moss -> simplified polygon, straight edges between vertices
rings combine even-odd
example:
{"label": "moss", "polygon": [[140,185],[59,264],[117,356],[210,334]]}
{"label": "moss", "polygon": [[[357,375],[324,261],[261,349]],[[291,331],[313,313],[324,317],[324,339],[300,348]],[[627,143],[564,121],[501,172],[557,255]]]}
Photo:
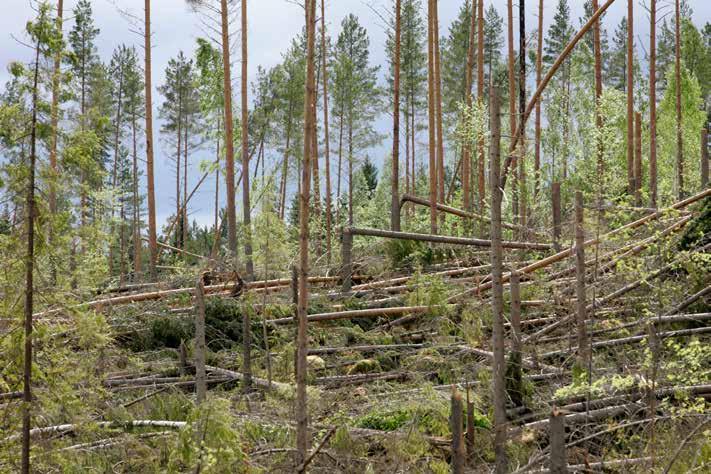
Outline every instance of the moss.
{"label": "moss", "polygon": [[410,419],[410,415],[406,410],[398,409],[400,410],[381,412],[372,412],[364,416],[357,420],[356,427],[372,429],[383,431],[395,431],[407,423]]}
{"label": "moss", "polygon": [[380,364],[377,360],[371,359],[362,359],[351,366],[348,371],[348,374],[352,375],[354,374],[358,374],[377,373],[382,371]]}

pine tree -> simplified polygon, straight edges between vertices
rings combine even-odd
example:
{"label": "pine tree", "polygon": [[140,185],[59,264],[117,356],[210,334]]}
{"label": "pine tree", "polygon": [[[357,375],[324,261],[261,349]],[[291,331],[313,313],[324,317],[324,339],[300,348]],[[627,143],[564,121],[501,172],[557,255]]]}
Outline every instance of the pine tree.
{"label": "pine tree", "polygon": [[341,23],[342,30],[338,37],[334,50],[334,63],[332,75],[334,82],[334,107],[343,111],[344,126],[346,135],[349,183],[349,224],[353,223],[352,181],[355,162],[357,161],[356,150],[363,151],[377,142],[380,138],[373,127],[374,120],[381,105],[380,91],[377,86],[377,76],[378,66],[370,66],[369,53],[370,42],[366,30],[360,24],[356,16],[350,13]]}
{"label": "pine tree", "polygon": [[448,36],[442,41],[442,65],[443,97],[443,113],[450,115],[456,113],[458,109],[458,104],[462,102],[466,96],[465,83],[470,32],[472,9],[471,2],[467,1],[460,8],[456,17],[450,26]]}
{"label": "pine tree", "polygon": [[486,78],[486,83],[490,85],[495,84],[500,85],[506,81],[499,79],[503,70],[504,75],[506,70],[501,68],[501,52],[504,44],[503,29],[503,19],[496,9],[492,4],[487,8],[485,17],[484,38],[484,53],[487,73]]}

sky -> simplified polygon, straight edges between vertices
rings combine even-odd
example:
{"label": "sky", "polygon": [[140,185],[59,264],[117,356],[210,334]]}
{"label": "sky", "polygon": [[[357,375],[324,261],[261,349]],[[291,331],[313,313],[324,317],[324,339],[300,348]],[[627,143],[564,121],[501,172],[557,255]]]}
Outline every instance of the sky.
{"label": "sky", "polygon": [[[292,0],[248,0],[249,81],[253,80],[259,65],[267,69],[279,63],[292,38],[300,32],[304,21],[303,9]],[[196,39],[208,35],[201,17],[192,11],[183,0],[152,0],[154,116],[162,99],[156,88],[164,83],[164,71],[169,59],[182,50],[189,56],[195,49]],[[385,47],[386,29],[382,19],[390,4],[390,0],[326,0],[326,27],[331,36],[337,36],[341,21],[349,13],[355,14],[368,31],[371,41],[371,61],[385,69],[386,60]],[[117,10],[126,10],[142,19],[144,0],[92,0],[96,26],[101,30],[97,40],[97,48],[102,59],[108,60],[113,49],[121,44],[134,45],[141,51],[142,38],[132,31],[132,26]],[[7,67],[12,61],[29,61],[32,53],[16,39],[24,39],[24,24],[33,17],[35,0],[0,0],[4,11],[0,19],[0,86],[5,84],[9,78]],[[157,218],[159,223],[165,222],[174,209],[174,170],[168,155],[171,151],[159,135],[160,125],[156,117],[155,132]],[[210,224],[213,216],[214,180],[208,180],[195,195],[189,206],[191,217],[201,224]],[[464,0],[439,0],[440,35],[445,35]],[[636,42],[646,50],[649,34],[648,14],[639,1],[635,1],[635,16]],[[604,25],[610,37],[618,22],[627,13],[627,0],[616,0],[607,13]],[[698,27],[711,21],[711,0],[688,0],[694,12],[693,20]],[[198,162],[212,159],[212,151],[207,149],[195,151],[189,173],[190,188],[199,178]],[[538,6],[537,0],[528,0],[526,4],[527,30],[532,32],[537,24]],[[73,25],[71,11],[78,0],[64,0],[65,16],[65,35]],[[568,0],[575,26],[582,15],[584,0]],[[544,31],[553,17],[557,0],[546,0],[544,11]],[[504,18],[506,10],[506,0],[485,0],[485,9],[492,3]],[[380,163],[388,148],[385,144],[371,152],[375,161]],[[390,125],[385,116],[376,123],[379,130],[386,135]],[[672,4],[671,0],[659,0],[661,13],[671,14],[674,9],[661,5]],[[239,61],[239,43],[232,48],[233,61]],[[518,25],[518,0],[514,1],[515,31]],[[233,69],[233,83],[238,86],[240,69]],[[234,90],[235,107],[239,108],[239,89]],[[235,40],[238,40],[238,22],[233,24]]]}

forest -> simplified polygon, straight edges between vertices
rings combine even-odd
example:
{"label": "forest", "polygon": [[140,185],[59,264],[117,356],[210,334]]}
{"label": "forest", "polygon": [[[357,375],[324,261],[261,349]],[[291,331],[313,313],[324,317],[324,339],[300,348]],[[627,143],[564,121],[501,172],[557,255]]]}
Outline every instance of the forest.
{"label": "forest", "polygon": [[[709,184],[711,105],[711,5],[705,0],[282,0],[172,0],[203,32],[187,51],[175,48],[162,71],[153,55],[164,18],[153,1],[22,0],[23,35],[2,34],[3,46],[22,53],[5,65],[7,81],[0,90],[0,473],[44,473],[594,473],[711,473],[711,188]],[[288,12],[298,31],[274,62],[263,58],[250,11],[264,5]],[[107,52],[97,20],[99,6],[123,32]],[[368,4],[368,18],[344,11],[358,3]],[[384,41],[373,41],[373,27],[384,30]]]}

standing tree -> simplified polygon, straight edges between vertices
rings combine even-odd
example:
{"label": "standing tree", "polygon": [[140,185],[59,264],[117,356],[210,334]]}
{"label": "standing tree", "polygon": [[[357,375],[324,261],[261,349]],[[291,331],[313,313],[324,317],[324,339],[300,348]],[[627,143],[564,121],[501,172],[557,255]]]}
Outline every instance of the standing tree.
{"label": "standing tree", "polygon": [[627,27],[627,43],[626,66],[626,99],[627,111],[626,120],[627,130],[626,141],[627,170],[628,186],[627,190],[630,195],[633,194],[635,188],[634,165],[634,35],[633,10],[634,0],[628,0]]}
{"label": "standing tree", "polygon": [[399,149],[400,127],[400,73],[401,63],[400,59],[401,43],[401,5],[400,0],[395,0],[395,49],[393,66],[394,72],[393,97],[393,136],[391,190],[391,230],[396,231],[400,231],[400,213],[399,190]]}
{"label": "standing tree", "polygon": [[649,181],[650,207],[655,208],[657,207],[657,122],[657,103],[656,105],[657,75],[656,69],[657,63],[656,33],[657,11],[657,5],[656,0],[650,0],[649,13],[650,11],[650,34],[649,57],[649,106],[650,110],[649,127],[650,138],[649,165]]}
{"label": "standing tree", "polygon": [[306,386],[307,368],[306,360],[308,348],[307,318],[308,312],[308,278],[310,182],[310,160],[313,149],[313,136],[316,132],[315,117],[316,93],[314,55],[316,10],[315,6],[316,0],[306,0],[305,8],[306,34],[306,70],[304,104],[304,128],[303,151],[304,163],[302,167],[299,219],[299,269],[297,315],[298,320],[297,332],[296,379],[296,410],[297,438],[296,442],[298,453],[297,463],[299,473],[303,470],[301,466],[305,462],[310,442]]}
{"label": "standing tree", "polygon": [[332,194],[330,168],[330,140],[328,110],[328,71],[327,66],[329,53],[328,52],[326,37],[325,16],[325,0],[321,0],[321,49],[323,92],[323,112],[324,134],[324,143],[325,151],[324,156],[326,188],[326,200],[325,204],[326,208],[326,242],[327,264],[330,268],[332,255]]}
{"label": "standing tree", "polygon": [[148,213],[149,241],[150,261],[149,266],[151,279],[155,279],[157,275],[156,269],[158,252],[157,247],[156,211],[154,181],[153,125],[152,87],[151,42],[151,7],[150,0],[145,0],[144,23],[144,55],[145,59],[144,70],[145,78],[144,82],[145,90],[145,115],[146,155],[146,166]]}
{"label": "standing tree", "polygon": [[681,93],[681,20],[680,0],[675,0],[675,64],[674,68],[675,74],[675,89],[676,105],[675,109],[676,115],[676,135],[677,139],[676,160],[676,183],[677,197],[679,200],[683,199],[684,193],[684,188],[683,169],[684,165],[683,158],[683,143]]}
{"label": "standing tree", "polygon": [[[248,65],[247,0],[241,0],[241,26],[242,48],[241,71],[241,143],[242,165],[243,217],[246,276],[249,281],[253,280],[254,276],[252,256],[252,243],[251,214],[249,174],[249,142],[248,125],[249,121],[248,108]],[[249,387],[251,383],[251,375],[245,374],[245,387]],[[245,364],[249,365],[248,349],[245,349]],[[249,342],[245,338],[245,345]]]}
{"label": "standing tree", "polygon": [[437,39],[434,35],[434,18],[435,0],[428,0],[428,119],[429,141],[429,188],[430,210],[430,225],[432,234],[437,234],[437,211],[436,207],[437,199],[437,175],[436,144],[435,123],[436,119],[435,90],[434,84],[435,80],[435,68],[434,43]]}
{"label": "standing tree", "polygon": [[[535,105],[535,123],[534,168],[534,199],[538,197],[540,186],[541,149],[541,102],[539,98]],[[542,75],[543,30],[544,0],[539,0],[538,17],[537,45],[536,60],[536,89],[540,86]]]}

